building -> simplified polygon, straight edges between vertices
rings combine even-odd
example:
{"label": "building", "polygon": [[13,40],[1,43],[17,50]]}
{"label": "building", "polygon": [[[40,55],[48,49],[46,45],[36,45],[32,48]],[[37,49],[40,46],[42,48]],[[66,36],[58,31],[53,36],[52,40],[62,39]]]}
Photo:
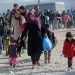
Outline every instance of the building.
{"label": "building", "polygon": [[[52,10],[55,12],[55,11],[59,11],[57,12],[62,13],[62,11],[65,11],[65,6],[64,2],[56,2],[52,3],[40,3],[39,5],[41,10],[44,12],[45,9]],[[29,9],[33,9],[33,7],[37,4],[30,4],[32,5],[27,5],[26,8]]]}

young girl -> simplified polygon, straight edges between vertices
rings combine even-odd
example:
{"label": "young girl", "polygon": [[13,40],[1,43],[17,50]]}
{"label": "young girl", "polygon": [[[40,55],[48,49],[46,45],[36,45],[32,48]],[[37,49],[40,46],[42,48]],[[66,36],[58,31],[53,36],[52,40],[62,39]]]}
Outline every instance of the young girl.
{"label": "young girl", "polygon": [[10,67],[11,65],[14,69],[16,65],[17,52],[17,51],[16,47],[17,49],[16,45],[15,41],[16,42],[12,36],[10,39],[10,44],[8,48],[9,59]]}
{"label": "young girl", "polygon": [[73,37],[71,32],[67,32],[66,34],[66,38],[64,42],[63,51],[64,58],[65,56],[68,60],[68,64],[67,62],[68,66],[68,70],[69,72],[72,68],[72,60],[75,55],[75,40],[71,37]]}
{"label": "young girl", "polygon": [[[44,33],[43,40],[43,44],[44,56],[45,58],[44,63],[47,64],[47,62],[48,61],[48,63],[50,63],[50,59],[52,47],[52,43],[50,39],[49,39],[47,34],[47,30],[45,30]],[[48,60],[47,60],[47,59],[48,59]]]}

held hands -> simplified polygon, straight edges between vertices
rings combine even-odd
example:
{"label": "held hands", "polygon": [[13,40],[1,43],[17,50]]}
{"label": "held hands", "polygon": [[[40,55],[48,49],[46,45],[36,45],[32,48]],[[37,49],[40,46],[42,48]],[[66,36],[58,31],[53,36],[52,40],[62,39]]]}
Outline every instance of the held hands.
{"label": "held hands", "polygon": [[21,43],[21,39],[19,39],[18,41],[19,45]]}
{"label": "held hands", "polygon": [[75,47],[73,49],[75,52]]}
{"label": "held hands", "polygon": [[63,56],[63,54],[60,54],[60,56]]}
{"label": "held hands", "polygon": [[75,52],[75,46],[73,44],[72,47]]}

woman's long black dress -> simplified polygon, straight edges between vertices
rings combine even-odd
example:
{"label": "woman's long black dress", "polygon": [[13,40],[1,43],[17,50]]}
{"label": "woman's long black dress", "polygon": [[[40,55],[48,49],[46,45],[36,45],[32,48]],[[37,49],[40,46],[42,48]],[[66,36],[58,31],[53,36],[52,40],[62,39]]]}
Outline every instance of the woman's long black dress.
{"label": "woman's long black dress", "polygon": [[41,31],[38,26],[37,22],[35,20],[33,21],[31,20],[27,22],[26,25],[26,26],[22,34],[21,39],[23,39],[23,38],[26,34],[28,31],[28,55],[34,57],[36,56],[36,60],[38,61],[40,57],[42,50],[42,42],[41,33],[40,35]]}

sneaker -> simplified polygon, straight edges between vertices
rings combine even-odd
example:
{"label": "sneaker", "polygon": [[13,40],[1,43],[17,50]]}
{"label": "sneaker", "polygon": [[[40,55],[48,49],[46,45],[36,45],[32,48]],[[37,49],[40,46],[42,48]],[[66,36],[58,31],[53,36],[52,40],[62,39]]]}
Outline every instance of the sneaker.
{"label": "sneaker", "polygon": [[32,67],[33,70],[35,68],[35,64],[33,64]]}
{"label": "sneaker", "polygon": [[71,69],[73,69],[72,65],[70,68]]}
{"label": "sneaker", "polygon": [[71,71],[71,68],[69,66],[67,70],[70,71]]}
{"label": "sneaker", "polygon": [[21,55],[18,56],[21,57]]}
{"label": "sneaker", "polygon": [[15,65],[13,65],[13,68],[15,68]]}
{"label": "sneaker", "polygon": [[12,67],[12,63],[10,63],[11,68]]}
{"label": "sneaker", "polygon": [[47,62],[50,63],[50,61]]}
{"label": "sneaker", "polygon": [[44,63],[47,64],[47,61],[45,59]]}
{"label": "sneaker", "polygon": [[40,66],[40,62],[38,61],[35,63],[39,66]]}
{"label": "sneaker", "polygon": [[15,75],[13,71],[10,71],[11,75]]}
{"label": "sneaker", "polygon": [[13,71],[14,70],[12,66],[10,66],[9,69],[11,71]]}

